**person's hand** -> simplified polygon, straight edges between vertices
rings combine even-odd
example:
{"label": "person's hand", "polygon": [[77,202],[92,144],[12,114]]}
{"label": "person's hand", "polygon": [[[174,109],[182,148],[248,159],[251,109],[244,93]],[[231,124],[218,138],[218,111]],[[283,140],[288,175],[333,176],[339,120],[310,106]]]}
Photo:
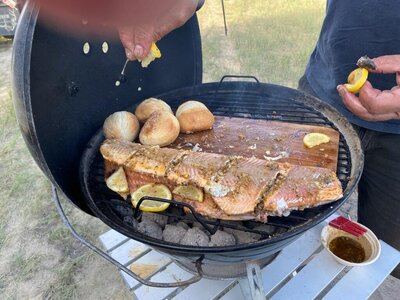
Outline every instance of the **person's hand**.
{"label": "person's hand", "polygon": [[395,86],[390,90],[384,90],[382,91],[374,88],[368,80],[360,90],[358,96],[347,91],[343,85],[339,85],[337,89],[346,107],[354,114],[362,119],[369,121],[384,121],[394,119],[400,119],[400,55],[388,55],[386,56],[381,56],[373,59],[377,67],[376,70],[372,70],[369,72],[384,73],[395,73],[397,86]]}
{"label": "person's hand", "polygon": [[129,24],[118,28],[120,39],[124,47],[127,58],[131,60],[141,59],[147,56],[150,50],[152,43],[157,41],[173,30],[183,25],[195,12],[199,2],[199,0],[175,0],[171,2],[171,6],[164,10],[158,10],[157,12],[153,12],[153,17],[138,24]]}

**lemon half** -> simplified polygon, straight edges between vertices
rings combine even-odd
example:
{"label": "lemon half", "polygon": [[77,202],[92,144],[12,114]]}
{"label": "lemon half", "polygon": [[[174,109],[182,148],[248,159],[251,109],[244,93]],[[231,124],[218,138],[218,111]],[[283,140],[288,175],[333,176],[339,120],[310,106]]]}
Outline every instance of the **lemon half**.
{"label": "lemon half", "polygon": [[[167,200],[172,200],[172,195],[170,191],[166,185],[160,184],[150,183],[152,184],[147,184],[139,188],[131,194],[131,199],[132,205],[136,208],[139,201],[142,197],[147,196],[166,199]],[[139,209],[146,212],[160,212],[165,210],[169,207],[170,203],[163,202],[159,201],[145,200],[140,205]]]}
{"label": "lemon half", "polygon": [[350,73],[348,77],[348,83],[343,85],[349,92],[356,93],[358,92],[367,80],[368,76],[368,70],[364,68],[357,68]]}
{"label": "lemon half", "polygon": [[129,192],[129,189],[127,180],[124,171],[122,167],[121,167],[109,177],[106,180],[106,184],[108,188],[115,192],[120,193],[125,193]]}
{"label": "lemon half", "polygon": [[321,133],[309,133],[304,136],[303,141],[304,145],[308,148],[311,148],[324,143],[328,143],[330,140],[329,136],[326,135]]}
{"label": "lemon half", "polygon": [[173,191],[174,196],[175,194],[181,196],[186,199],[200,202],[203,202],[204,196],[203,191],[200,189],[194,186],[177,186]]}
{"label": "lemon half", "polygon": [[143,60],[139,60],[140,63],[141,61],[141,66],[145,68],[153,61],[157,58],[161,58],[161,53],[159,49],[155,43],[153,42],[149,53]]}

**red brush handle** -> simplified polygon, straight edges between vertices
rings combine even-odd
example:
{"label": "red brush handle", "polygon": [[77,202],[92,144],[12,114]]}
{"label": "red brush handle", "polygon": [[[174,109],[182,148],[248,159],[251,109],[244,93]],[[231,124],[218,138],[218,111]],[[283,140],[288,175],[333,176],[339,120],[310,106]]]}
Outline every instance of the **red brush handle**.
{"label": "red brush handle", "polygon": [[329,222],[329,225],[335,228],[342,230],[358,237],[367,232],[367,230],[356,223],[352,222],[352,221],[341,216],[340,216]]}

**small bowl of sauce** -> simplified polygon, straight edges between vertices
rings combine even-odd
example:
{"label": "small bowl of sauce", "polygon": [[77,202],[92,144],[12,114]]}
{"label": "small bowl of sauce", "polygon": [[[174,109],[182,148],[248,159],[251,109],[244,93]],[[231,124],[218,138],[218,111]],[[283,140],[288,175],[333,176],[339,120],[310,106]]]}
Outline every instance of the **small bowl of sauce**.
{"label": "small bowl of sauce", "polygon": [[381,251],[381,246],[378,239],[373,232],[366,227],[358,223],[357,223],[368,231],[361,236],[357,237],[346,232],[328,225],[324,227],[321,233],[321,241],[326,250],[340,263],[347,266],[361,266],[371,264],[377,260]]}

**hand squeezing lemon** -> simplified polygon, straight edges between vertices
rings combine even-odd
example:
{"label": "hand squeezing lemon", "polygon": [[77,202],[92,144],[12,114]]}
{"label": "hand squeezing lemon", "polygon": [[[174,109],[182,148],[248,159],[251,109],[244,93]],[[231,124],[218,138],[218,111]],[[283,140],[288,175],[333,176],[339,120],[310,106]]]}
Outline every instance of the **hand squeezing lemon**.
{"label": "hand squeezing lemon", "polygon": [[161,53],[159,49],[155,43],[153,42],[149,53],[143,60],[139,60],[140,63],[141,61],[141,65],[143,68],[147,68],[149,64],[157,58],[161,58]]}

